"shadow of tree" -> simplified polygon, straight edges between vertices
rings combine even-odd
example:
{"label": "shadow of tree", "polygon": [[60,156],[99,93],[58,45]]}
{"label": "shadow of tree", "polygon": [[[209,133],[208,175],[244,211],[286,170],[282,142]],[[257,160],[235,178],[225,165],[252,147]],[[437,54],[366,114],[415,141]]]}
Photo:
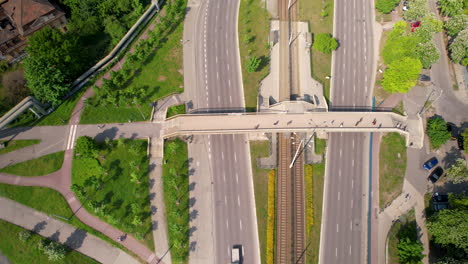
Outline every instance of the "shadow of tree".
{"label": "shadow of tree", "polygon": [[65,243],[65,245],[66,245],[72,249],[77,249],[81,247],[87,235],[86,231],[80,229],[76,229],[67,239]]}

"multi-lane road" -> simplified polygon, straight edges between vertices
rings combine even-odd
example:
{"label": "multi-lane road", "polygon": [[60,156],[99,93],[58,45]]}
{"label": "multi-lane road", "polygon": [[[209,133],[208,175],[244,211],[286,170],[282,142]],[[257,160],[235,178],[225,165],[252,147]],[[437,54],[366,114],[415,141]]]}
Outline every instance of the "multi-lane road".
{"label": "multi-lane road", "polygon": [[[190,32],[185,31],[183,43],[192,49],[191,58],[184,58],[185,83],[189,98],[192,112],[232,112],[244,110],[244,98],[241,74],[237,32],[237,19],[239,4],[239,0],[202,0],[189,2],[189,7],[193,13],[191,19],[185,25],[191,28]],[[248,140],[245,135],[218,135],[214,136],[200,137],[204,149],[203,153],[194,153],[195,159],[193,163],[205,168],[212,175],[204,175],[204,180],[212,181],[212,193],[211,197],[212,205],[212,223],[199,223],[208,225],[212,224],[212,247],[213,255],[211,259],[190,258],[190,263],[230,263],[231,247],[237,244],[244,245],[244,263],[259,263],[260,261],[252,178]],[[204,253],[196,251],[204,248],[195,248],[194,256],[200,256]],[[185,70],[192,68],[191,73]]]}
{"label": "multi-lane road", "polygon": [[[327,158],[323,219],[320,253],[320,263],[340,263],[361,264],[366,262],[367,242],[367,186],[369,155],[369,134],[359,133],[330,133],[329,137]],[[330,103],[331,108],[352,108],[369,106],[371,101],[374,53],[373,46],[373,16],[371,11],[373,7],[369,1],[359,0],[336,0],[335,4],[334,37],[338,39],[340,46],[333,55],[332,84]]]}

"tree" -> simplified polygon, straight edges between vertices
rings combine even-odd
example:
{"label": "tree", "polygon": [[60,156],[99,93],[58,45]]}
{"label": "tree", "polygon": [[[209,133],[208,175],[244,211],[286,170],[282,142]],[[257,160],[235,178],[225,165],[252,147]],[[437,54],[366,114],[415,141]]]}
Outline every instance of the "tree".
{"label": "tree", "polygon": [[451,136],[451,134],[447,129],[447,125],[445,120],[441,117],[436,116],[429,119],[428,118],[426,132],[429,138],[430,143],[433,148],[438,148],[449,140]]}
{"label": "tree", "polygon": [[448,170],[447,168],[447,176],[452,179],[454,183],[459,183],[463,182],[468,181],[468,163],[466,160],[459,158],[461,159],[457,159],[456,163],[452,165]]}
{"label": "tree", "polygon": [[440,0],[439,2],[441,13],[446,16],[453,17],[453,16],[461,14],[463,11],[463,0]]}
{"label": "tree", "polygon": [[439,211],[428,219],[428,229],[429,233],[433,236],[435,242],[441,245],[448,245],[452,244],[458,248],[462,249],[466,249],[468,246],[468,210],[455,208],[456,209],[447,209]]}
{"label": "tree", "polygon": [[376,9],[381,13],[386,14],[390,13],[397,5],[400,2],[397,0],[377,0],[375,4]]}
{"label": "tree", "polygon": [[445,258],[439,260],[434,264],[466,264],[466,260],[457,260],[450,257],[443,257]]}
{"label": "tree", "polygon": [[134,172],[133,171],[130,175],[131,179],[130,180],[131,182],[139,184],[140,182],[138,176],[138,174]]}
{"label": "tree", "polygon": [[425,0],[412,0],[414,1],[409,1],[409,9],[404,12],[403,14],[403,18],[408,21],[418,20],[426,15],[428,11],[427,10],[427,1]]}
{"label": "tree", "polygon": [[399,21],[395,23],[393,30],[389,34],[383,50],[382,54],[385,64],[389,65],[394,61],[402,59],[406,57],[410,57],[414,58],[416,57],[415,53],[416,45],[420,42],[418,38],[414,37],[413,35],[409,36],[406,33],[407,27],[407,23],[404,21]]}
{"label": "tree", "polygon": [[421,23],[419,27],[415,29],[414,35],[418,38],[420,42],[428,42],[432,40],[433,38],[433,34],[437,32],[441,32],[443,28],[443,22],[437,19],[433,13],[429,13],[421,19]]}
{"label": "tree", "polygon": [[338,45],[338,43],[336,39],[331,36],[333,35],[326,33],[321,33],[316,35],[314,40],[313,47],[315,49],[323,53],[328,54],[337,49]]}
{"label": "tree", "polygon": [[405,93],[409,91],[412,87],[416,85],[419,74],[422,68],[421,62],[417,59],[406,57],[405,58],[392,62],[385,71],[383,75],[382,86],[387,92],[394,93]]}
{"label": "tree", "polygon": [[251,56],[247,63],[247,72],[256,72],[258,69],[260,65],[261,61],[261,59],[255,56]]}
{"label": "tree", "polygon": [[133,225],[135,226],[139,226],[143,224],[143,223],[140,216],[136,215],[134,215],[132,222]]}
{"label": "tree", "polygon": [[407,237],[406,237],[399,241],[398,246],[397,245],[399,259],[401,264],[415,264],[420,263],[424,255],[422,252],[424,249],[422,245],[419,241],[415,240],[412,240]]}
{"label": "tree", "polygon": [[446,31],[449,36],[454,37],[461,31],[467,27],[468,21],[468,16],[464,14],[460,14],[455,16],[451,18],[446,22],[445,23],[445,27]]}
{"label": "tree", "polygon": [[421,61],[423,68],[427,69],[431,67],[432,64],[438,61],[440,57],[440,53],[433,42],[429,41],[430,42],[425,42],[421,43],[416,46],[415,52],[419,60]]}
{"label": "tree", "polygon": [[124,25],[122,25],[120,21],[113,16],[109,16],[104,19],[104,21],[105,31],[110,35],[112,39],[112,43],[115,44],[125,35],[126,31],[126,29]]}
{"label": "tree", "polygon": [[56,243],[56,242],[45,240],[47,239],[43,239],[39,242],[38,247],[38,249],[42,251],[47,255],[49,260],[52,261],[56,261],[60,260],[64,258],[66,254],[66,248],[60,244]]}
{"label": "tree", "polygon": [[465,129],[461,134],[463,139],[463,143],[464,151],[467,155],[468,153],[468,129]]}
{"label": "tree", "polygon": [[467,28],[459,32],[457,36],[450,45],[449,48],[450,52],[450,56],[453,62],[458,63],[460,63],[464,58],[468,57],[468,28]]}
{"label": "tree", "polygon": [[81,157],[96,157],[98,152],[98,146],[95,141],[91,137],[87,136],[82,136],[77,139],[77,141],[75,147],[75,154]]}

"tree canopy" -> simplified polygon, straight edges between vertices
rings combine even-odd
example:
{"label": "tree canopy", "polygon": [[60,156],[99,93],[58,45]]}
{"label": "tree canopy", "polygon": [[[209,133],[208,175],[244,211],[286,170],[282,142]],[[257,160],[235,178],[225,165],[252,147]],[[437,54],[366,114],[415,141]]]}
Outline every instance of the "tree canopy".
{"label": "tree canopy", "polygon": [[450,56],[453,62],[457,63],[461,63],[464,58],[468,57],[468,28],[465,28],[465,29],[458,33],[458,34],[449,47],[450,52]]}
{"label": "tree canopy", "polygon": [[468,22],[468,16],[465,14],[461,14],[455,16],[451,18],[446,22],[445,23],[445,27],[446,31],[449,36],[454,37],[461,31],[466,28],[467,28]]}
{"label": "tree canopy", "polygon": [[455,183],[460,183],[466,181],[468,181],[468,163],[466,160],[459,158],[461,159],[457,159],[456,163],[452,165],[448,170],[447,168],[447,176],[452,179]]}
{"label": "tree canopy", "polygon": [[326,33],[322,33],[315,35],[315,36],[313,44],[313,48],[323,53],[328,54],[337,49],[338,45],[338,43],[336,39],[331,36],[333,35]]}
{"label": "tree canopy", "polygon": [[430,143],[433,148],[438,148],[450,139],[451,135],[449,131],[447,129],[447,125],[445,120],[441,117],[436,116],[429,119],[428,118],[426,132],[429,138]]}
{"label": "tree canopy", "polygon": [[412,58],[408,57],[404,57],[404,58],[394,61],[390,64],[386,70],[383,75],[382,86],[387,92],[394,93],[405,93],[409,91],[412,87],[416,85],[419,74],[422,68],[421,62],[417,59]]}
{"label": "tree canopy", "polygon": [[428,13],[427,9],[428,9],[426,0],[413,0],[408,2],[409,7],[410,8],[403,13],[403,18],[408,21],[418,20],[423,17]]}
{"label": "tree canopy", "polygon": [[457,15],[461,14],[463,11],[463,0],[440,0],[439,3],[441,12],[443,15],[451,17]]}
{"label": "tree canopy", "polygon": [[406,237],[399,241],[397,248],[398,248],[398,253],[399,259],[401,264],[415,264],[420,263],[424,256],[422,253],[424,249],[422,245],[419,241],[415,240],[411,240],[410,238]]}
{"label": "tree canopy", "polygon": [[426,42],[420,43],[416,46],[415,53],[420,61],[421,61],[423,68],[430,68],[432,64],[438,61],[440,57],[440,52],[432,41],[428,42]]}
{"label": "tree canopy", "polygon": [[428,219],[428,230],[432,235],[436,243],[443,245],[449,245],[451,244],[461,249],[465,249],[468,248],[468,209],[460,209],[456,208],[454,209],[447,209],[439,211]]}
{"label": "tree canopy", "polygon": [[397,0],[377,0],[375,4],[376,9],[381,13],[386,14],[390,13],[398,4],[400,2]]}

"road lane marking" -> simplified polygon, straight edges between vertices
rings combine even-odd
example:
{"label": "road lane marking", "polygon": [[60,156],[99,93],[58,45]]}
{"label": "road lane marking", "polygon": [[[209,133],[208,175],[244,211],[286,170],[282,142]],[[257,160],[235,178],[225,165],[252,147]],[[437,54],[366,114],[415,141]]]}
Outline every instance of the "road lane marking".
{"label": "road lane marking", "polygon": [[349,255],[353,254],[352,253],[352,249],[350,244],[349,249]]}
{"label": "road lane marking", "polygon": [[232,102],[232,96],[231,95],[229,96],[230,102],[231,104]]}
{"label": "road lane marking", "polygon": [[242,230],[243,229],[242,224],[242,220],[240,220],[240,230]]}
{"label": "road lane marking", "polygon": [[337,248],[335,248],[335,255],[337,258]]}
{"label": "road lane marking", "polygon": [[230,221],[226,220],[226,226],[228,230],[229,228],[229,222]]}
{"label": "road lane marking", "polygon": [[340,200],[340,192],[338,192],[338,200]]}
{"label": "road lane marking", "polygon": [[217,64],[218,62],[218,57],[216,55],[215,60]]}
{"label": "road lane marking", "polygon": [[224,172],[223,175],[223,181],[226,182],[226,176]]}
{"label": "road lane marking", "polygon": [[226,194],[224,198],[226,199],[224,199],[225,201],[225,205],[227,205],[227,199]]}
{"label": "road lane marking", "polygon": [[353,208],[353,200],[351,200],[351,208]]}
{"label": "road lane marking", "polygon": [[222,152],[222,160],[224,160],[224,152]]}
{"label": "road lane marking", "polygon": [[354,187],[354,180],[352,178],[351,186],[353,190]]}
{"label": "road lane marking", "polygon": [[238,184],[238,173],[236,173],[236,181]]}
{"label": "road lane marking", "polygon": [[220,96],[218,94],[218,103],[220,103]]}
{"label": "road lane marking", "polygon": [[211,161],[211,154],[209,154],[209,158]]}
{"label": "road lane marking", "polygon": [[340,149],[340,159],[342,156],[342,149]]}
{"label": "road lane marking", "polygon": [[238,204],[239,208],[240,206],[240,198],[239,194],[237,198]]}
{"label": "road lane marking", "polygon": [[229,72],[230,68],[229,64],[227,64],[227,65],[227,69]]}
{"label": "road lane marking", "polygon": [[341,167],[339,170],[339,176],[341,179],[341,173],[342,175],[341,171]]}
{"label": "road lane marking", "polygon": [[353,138],[352,145],[353,149],[355,146],[355,142]]}
{"label": "road lane marking", "polygon": [[350,231],[352,231],[352,221],[350,221]]}
{"label": "road lane marking", "polygon": [[352,165],[354,168],[354,158],[352,161]]}
{"label": "road lane marking", "polygon": [[228,86],[231,87],[231,82],[229,78],[228,81]]}
{"label": "road lane marking", "polygon": [[219,79],[219,72],[216,73],[217,79],[218,81]]}
{"label": "road lane marking", "polygon": [[229,56],[229,50],[227,48],[226,51],[227,56]]}
{"label": "road lane marking", "polygon": [[237,156],[235,151],[234,153],[234,158],[237,163]]}
{"label": "road lane marking", "polygon": [[338,234],[339,230],[339,226],[340,225],[336,224],[336,231]]}

